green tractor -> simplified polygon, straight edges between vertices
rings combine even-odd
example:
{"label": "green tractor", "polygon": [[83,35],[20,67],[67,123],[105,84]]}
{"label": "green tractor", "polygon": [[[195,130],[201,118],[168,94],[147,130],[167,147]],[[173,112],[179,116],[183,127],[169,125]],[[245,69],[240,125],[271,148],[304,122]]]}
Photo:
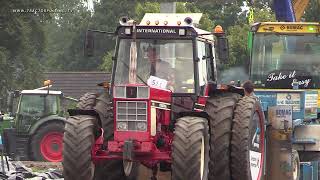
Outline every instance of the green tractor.
{"label": "green tractor", "polygon": [[11,121],[11,127],[3,129],[3,138],[6,151],[10,157],[16,160],[26,160],[45,161],[58,162],[62,161],[62,148],[63,144],[62,140],[66,118],[64,116],[66,112],[65,109],[66,105],[78,100],[69,97],[65,97],[61,91],[57,91],[36,89],[37,90],[29,90],[15,91],[10,94],[8,100],[8,108],[10,116],[13,117]]}

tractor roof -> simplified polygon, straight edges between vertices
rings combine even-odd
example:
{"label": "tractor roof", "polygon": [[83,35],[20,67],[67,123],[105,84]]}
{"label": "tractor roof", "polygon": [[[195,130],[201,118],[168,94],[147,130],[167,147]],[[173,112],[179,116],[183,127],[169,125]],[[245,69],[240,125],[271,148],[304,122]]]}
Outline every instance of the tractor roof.
{"label": "tractor roof", "polygon": [[[48,94],[48,91],[46,90],[23,90],[22,89],[21,94]],[[55,91],[49,90],[49,94],[52,95],[62,95],[62,92],[60,91]]]}
{"label": "tractor roof", "polygon": [[[184,35],[180,35],[179,30],[184,30],[181,32],[190,31],[192,35],[196,35],[197,37],[209,40],[214,41],[214,37],[212,33],[198,28],[199,23],[203,13],[146,13],[139,25],[136,26],[137,30],[137,38],[167,38],[184,37]],[[125,37],[131,36],[131,30],[126,31],[127,29],[132,27],[134,22],[133,20],[128,20],[122,23],[120,19],[121,26],[118,27],[116,33]]]}
{"label": "tractor roof", "polygon": [[[178,26],[178,24],[176,23],[180,22],[181,24],[179,25],[184,26],[193,26],[197,27],[199,24],[200,20],[202,16],[202,13],[146,13],[143,18],[139,25],[148,25],[153,26],[157,25],[162,26],[164,25],[169,26]],[[184,20],[189,19],[187,18],[191,19],[191,23],[189,24]],[[158,24],[155,23],[157,22]]]}

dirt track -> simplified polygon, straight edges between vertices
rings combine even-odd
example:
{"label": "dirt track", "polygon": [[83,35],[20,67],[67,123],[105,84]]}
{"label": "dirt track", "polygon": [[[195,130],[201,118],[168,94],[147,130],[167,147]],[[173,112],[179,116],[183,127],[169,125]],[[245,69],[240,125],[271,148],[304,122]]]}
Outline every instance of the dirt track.
{"label": "dirt track", "polygon": [[[25,164],[25,165],[33,170],[40,171],[44,171],[50,168],[62,170],[62,166],[61,163],[42,162],[24,161],[23,164]],[[148,169],[141,165],[139,171],[139,176],[138,180],[149,180],[151,176],[152,172]],[[159,172],[158,175],[157,180],[170,180],[170,172],[166,172],[166,173]]]}
{"label": "dirt track", "polygon": [[[143,166],[140,166],[139,172],[139,176],[138,180],[150,180],[150,179],[152,172],[152,171],[148,169]],[[170,172],[166,172],[166,173],[159,172],[158,175],[157,180],[170,180],[171,174]]]}

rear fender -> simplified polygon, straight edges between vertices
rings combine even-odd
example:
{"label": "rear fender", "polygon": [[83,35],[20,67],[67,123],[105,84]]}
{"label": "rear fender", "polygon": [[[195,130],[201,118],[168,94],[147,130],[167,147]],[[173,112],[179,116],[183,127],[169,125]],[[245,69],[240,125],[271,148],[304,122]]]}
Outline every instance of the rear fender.
{"label": "rear fender", "polygon": [[32,135],[35,133],[40,126],[46,123],[54,121],[58,122],[62,122],[64,125],[66,121],[66,118],[55,115],[51,115],[40,119],[33,125],[31,127],[29,131],[29,134]]}
{"label": "rear fender", "polygon": [[208,119],[208,117],[209,117],[207,113],[203,111],[204,112],[189,111],[191,112],[181,112],[180,111],[179,116],[178,118],[186,116],[190,116],[201,117]]}
{"label": "rear fender", "polygon": [[209,87],[208,91],[208,95],[211,96],[215,94],[220,94],[228,92],[232,93],[241,94],[239,95],[244,96],[244,89],[241,87],[240,87],[233,85],[220,84],[218,85],[213,85],[210,87]]}

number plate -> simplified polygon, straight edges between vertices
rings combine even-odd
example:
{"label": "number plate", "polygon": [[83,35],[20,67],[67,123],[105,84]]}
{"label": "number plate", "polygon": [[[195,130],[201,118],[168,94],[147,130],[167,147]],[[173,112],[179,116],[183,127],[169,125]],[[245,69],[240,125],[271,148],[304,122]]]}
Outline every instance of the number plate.
{"label": "number plate", "polygon": [[168,81],[165,80],[154,76],[150,76],[148,80],[147,79],[147,84],[152,87],[157,87],[162,89],[166,89],[167,83]]}

